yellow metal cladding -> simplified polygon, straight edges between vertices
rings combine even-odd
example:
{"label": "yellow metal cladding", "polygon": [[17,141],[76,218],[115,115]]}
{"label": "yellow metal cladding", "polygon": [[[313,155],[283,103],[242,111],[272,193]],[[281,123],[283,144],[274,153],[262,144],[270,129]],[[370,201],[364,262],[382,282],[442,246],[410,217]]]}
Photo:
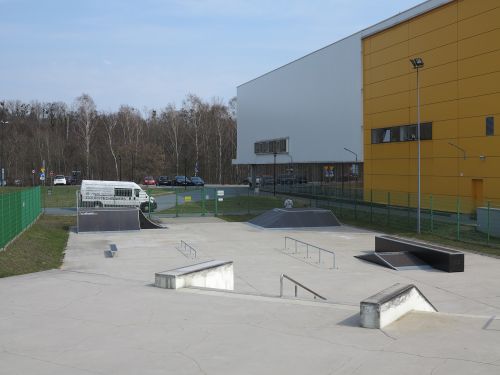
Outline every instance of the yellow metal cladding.
{"label": "yellow metal cladding", "polygon": [[[422,165],[421,167],[423,196],[436,195],[452,197],[460,196],[470,203],[463,209],[470,210],[487,200],[500,200],[500,0],[457,0],[381,32],[363,39],[363,75],[365,182],[365,196],[370,196],[370,191],[387,191],[407,193],[417,193],[417,142],[408,141],[372,144],[371,135],[372,129],[417,123],[416,73],[411,64],[409,58],[422,57],[426,66],[420,70],[421,122],[432,122],[432,140],[422,140],[421,145]],[[486,136],[486,117],[494,117],[494,136]],[[452,142],[466,151],[465,161],[461,151],[448,143]]]}

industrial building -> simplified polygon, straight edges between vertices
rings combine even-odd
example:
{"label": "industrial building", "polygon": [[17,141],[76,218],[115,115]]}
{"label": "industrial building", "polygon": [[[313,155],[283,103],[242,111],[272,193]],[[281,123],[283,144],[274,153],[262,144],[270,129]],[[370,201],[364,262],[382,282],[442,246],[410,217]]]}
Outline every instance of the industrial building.
{"label": "industrial building", "polygon": [[[309,175],[309,180],[325,184],[343,181],[355,174],[362,186],[365,199],[383,200],[386,193],[407,194],[412,207],[418,187],[418,143],[421,149],[420,163],[421,191],[424,206],[431,204],[432,196],[441,197],[438,209],[447,210],[445,198],[463,197],[463,211],[470,210],[488,200],[500,200],[500,132],[495,124],[500,112],[500,2],[496,0],[430,0],[241,85],[237,88],[238,116],[237,157],[233,163],[250,165],[254,174],[269,173],[271,164],[281,166],[280,173],[292,164],[294,171]],[[420,111],[420,143],[418,139],[418,115]],[[421,59],[417,68],[411,63],[412,59]]]}

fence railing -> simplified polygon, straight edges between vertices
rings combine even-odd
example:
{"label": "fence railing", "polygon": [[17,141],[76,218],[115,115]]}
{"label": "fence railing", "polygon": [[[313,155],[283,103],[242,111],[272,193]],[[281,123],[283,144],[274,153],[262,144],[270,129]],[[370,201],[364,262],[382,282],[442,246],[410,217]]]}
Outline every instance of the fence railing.
{"label": "fence railing", "polygon": [[314,299],[319,298],[323,300],[326,300],[326,298],[320,295],[309,288],[305,286],[299,282],[293,279],[285,274],[281,274],[280,279],[280,297],[283,297],[283,295],[284,279],[288,280],[294,284],[294,296],[297,297],[298,295],[298,287],[299,287],[305,290],[313,295]]}
{"label": "fence railing", "polygon": [[293,242],[295,246],[295,253],[298,253],[298,244],[301,244],[306,246],[306,258],[309,258],[309,250],[310,248],[317,251],[318,255],[318,264],[321,264],[321,253],[324,252],[331,255],[333,259],[333,266],[332,268],[336,269],[336,262],[335,253],[332,251],[324,249],[319,247],[300,240],[295,239],[287,236],[285,236],[285,249],[287,249],[287,240],[289,241],[293,241]]}
{"label": "fence railing", "polygon": [[3,249],[6,245],[27,228],[38,218],[42,211],[40,188],[36,187],[33,188],[5,193],[0,192],[0,249]]}

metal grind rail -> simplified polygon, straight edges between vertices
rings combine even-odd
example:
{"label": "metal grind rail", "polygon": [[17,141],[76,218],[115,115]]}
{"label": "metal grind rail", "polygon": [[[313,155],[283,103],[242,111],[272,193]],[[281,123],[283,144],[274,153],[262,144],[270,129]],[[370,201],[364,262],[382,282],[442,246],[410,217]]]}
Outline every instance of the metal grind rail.
{"label": "metal grind rail", "polygon": [[[197,253],[196,249],[195,249],[184,241],[182,240],[181,239],[180,247],[178,248],[186,257],[197,258]],[[188,255],[185,254],[189,253],[188,254]],[[194,256],[191,255],[194,254]]]}
{"label": "metal grind rail", "polygon": [[294,284],[294,294],[296,298],[298,295],[298,287],[302,288],[303,289],[312,294],[313,294],[314,299],[319,298],[323,300],[326,300],[326,298],[320,295],[302,284],[286,275],[287,274],[281,274],[280,279],[280,298],[283,297],[283,289],[284,279],[288,280]]}
{"label": "metal grind rail", "polygon": [[287,249],[287,240],[294,241],[295,247],[295,253],[298,253],[298,248],[297,244],[301,244],[306,246],[306,257],[309,258],[309,248],[311,248],[318,251],[318,262],[320,265],[321,261],[321,252],[325,252],[332,255],[333,261],[333,267],[335,270],[336,266],[336,261],[335,254],[333,251],[327,250],[300,240],[295,239],[287,236],[285,236],[285,249]]}

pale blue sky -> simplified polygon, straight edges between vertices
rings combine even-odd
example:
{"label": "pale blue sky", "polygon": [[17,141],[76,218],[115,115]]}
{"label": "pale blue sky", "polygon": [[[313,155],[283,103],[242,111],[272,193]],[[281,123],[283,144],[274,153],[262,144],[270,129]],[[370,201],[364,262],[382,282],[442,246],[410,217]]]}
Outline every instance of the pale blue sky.
{"label": "pale blue sky", "polygon": [[194,93],[207,100],[217,97],[227,100],[236,95],[236,86],[304,55],[418,4],[421,0],[287,0],[141,0],[0,0],[0,99],[10,99],[71,102],[84,91],[92,96],[100,110],[115,110],[122,104],[128,104],[140,109],[163,107],[170,103],[180,104],[187,93]]}

